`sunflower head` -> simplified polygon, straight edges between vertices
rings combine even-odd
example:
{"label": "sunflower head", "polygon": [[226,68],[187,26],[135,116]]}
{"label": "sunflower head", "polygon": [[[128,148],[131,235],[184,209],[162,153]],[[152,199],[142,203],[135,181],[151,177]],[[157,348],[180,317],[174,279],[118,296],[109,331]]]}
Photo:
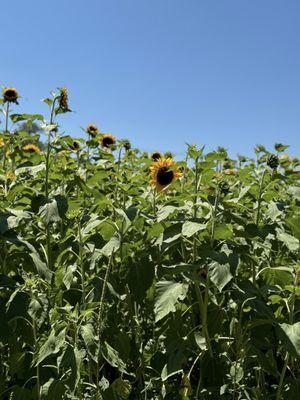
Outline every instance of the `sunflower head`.
{"label": "sunflower head", "polygon": [[151,154],[151,157],[153,161],[156,161],[162,158],[162,154],[159,152],[155,152]]}
{"label": "sunflower head", "polygon": [[27,145],[23,146],[23,151],[24,151],[28,153],[35,153],[39,154],[40,152],[40,151],[39,147],[33,144],[25,144]]}
{"label": "sunflower head", "polygon": [[59,102],[59,109],[61,112],[65,112],[72,111],[69,109],[68,98],[68,90],[66,87],[62,87],[61,89],[60,87]]}
{"label": "sunflower head", "polygon": [[123,142],[123,146],[127,152],[128,151],[131,149],[131,144],[129,140],[128,139],[124,139]]}
{"label": "sunflower head", "polygon": [[105,134],[103,135],[102,135],[99,141],[102,147],[105,148],[111,148],[116,142],[116,138],[111,134]]}
{"label": "sunflower head", "polygon": [[10,88],[4,88],[3,91],[3,98],[4,102],[14,103],[18,104],[18,102],[17,100],[19,96],[17,90],[14,88],[8,87]]}
{"label": "sunflower head", "polygon": [[89,124],[86,129],[87,132],[90,136],[95,137],[96,137],[96,136],[99,132],[99,130],[97,126],[93,124]]}
{"label": "sunflower head", "polygon": [[70,147],[73,151],[77,151],[76,152],[80,150],[80,142],[78,140],[74,140],[72,143],[71,145],[70,143]]}
{"label": "sunflower head", "polygon": [[182,173],[176,168],[176,164],[174,160],[170,158],[163,158],[163,157],[154,162],[150,168],[151,183],[156,189],[158,193],[163,190],[168,186],[174,181],[182,176]]}
{"label": "sunflower head", "polygon": [[0,148],[3,147],[4,147],[5,143],[3,139],[1,137],[0,140]]}

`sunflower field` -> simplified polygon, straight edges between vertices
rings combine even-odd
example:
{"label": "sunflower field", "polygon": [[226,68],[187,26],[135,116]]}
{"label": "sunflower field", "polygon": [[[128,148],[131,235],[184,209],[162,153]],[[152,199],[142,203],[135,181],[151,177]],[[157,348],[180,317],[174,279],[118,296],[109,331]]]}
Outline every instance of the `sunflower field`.
{"label": "sunflower field", "polygon": [[100,131],[93,122],[76,138],[65,133],[63,126],[64,114],[71,111],[66,88],[61,88],[45,100],[45,114],[22,114],[18,90],[4,87],[1,98],[0,171],[0,400],[84,400],[164,400],[221,399],[228,400],[283,399],[296,400],[300,398],[300,268],[299,260],[300,216],[299,159],[288,156],[288,146],[279,143],[269,150],[259,144],[255,147],[252,158],[242,156],[232,159],[223,147],[209,152],[199,145],[187,145],[184,160],[178,160],[170,153],[142,153],[128,141]]}

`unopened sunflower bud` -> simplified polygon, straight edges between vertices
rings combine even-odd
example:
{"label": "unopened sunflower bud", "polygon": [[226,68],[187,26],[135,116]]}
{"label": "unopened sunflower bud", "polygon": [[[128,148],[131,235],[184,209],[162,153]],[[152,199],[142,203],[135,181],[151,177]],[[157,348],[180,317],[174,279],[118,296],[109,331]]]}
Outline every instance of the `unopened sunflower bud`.
{"label": "unopened sunflower bud", "polygon": [[128,151],[131,149],[131,144],[129,140],[128,139],[124,139],[123,144],[123,146],[127,152]]}
{"label": "unopened sunflower bud", "polygon": [[267,160],[267,164],[271,169],[276,170],[279,164],[279,160],[277,155],[273,154],[271,154],[268,158]]}
{"label": "unopened sunflower bud", "polygon": [[68,91],[66,87],[64,87],[60,89],[59,104],[59,110],[63,111],[61,112],[67,112],[72,110],[69,109],[68,100]]}

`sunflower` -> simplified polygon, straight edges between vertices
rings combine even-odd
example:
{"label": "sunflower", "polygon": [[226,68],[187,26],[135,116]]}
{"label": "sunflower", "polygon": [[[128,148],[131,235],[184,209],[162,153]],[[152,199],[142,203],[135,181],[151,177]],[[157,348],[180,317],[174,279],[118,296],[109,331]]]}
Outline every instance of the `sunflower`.
{"label": "sunflower", "polygon": [[76,151],[76,152],[80,150],[80,142],[78,140],[74,140],[72,144],[70,144],[70,148],[75,151]]}
{"label": "sunflower", "polygon": [[153,161],[156,161],[162,158],[162,154],[159,152],[155,152],[151,154],[151,157]]}
{"label": "sunflower", "polygon": [[3,95],[4,103],[7,102],[12,102],[18,104],[17,100],[19,96],[17,90],[14,88],[4,88],[3,91]]}
{"label": "sunflower", "polygon": [[103,135],[102,135],[99,141],[102,147],[104,148],[108,148],[112,147],[115,143],[116,142],[116,138],[111,134],[105,134]]}
{"label": "sunflower", "polygon": [[64,88],[60,88],[59,103],[59,109],[64,112],[72,111],[69,109],[68,100],[68,91],[66,87],[62,87]]}
{"label": "sunflower", "polygon": [[3,147],[4,147],[5,143],[3,139],[1,137],[0,140],[0,148]]}
{"label": "sunflower", "polygon": [[90,136],[95,137],[96,137],[97,133],[99,133],[99,130],[97,126],[93,124],[89,124],[86,129],[87,132]]}
{"label": "sunflower", "polygon": [[27,145],[23,146],[23,151],[30,153],[35,153],[39,154],[40,152],[40,151],[39,147],[33,144],[25,144]]}
{"label": "sunflower", "polygon": [[176,168],[176,164],[174,160],[170,158],[163,158],[163,157],[154,162],[150,168],[151,183],[156,189],[158,193],[164,189],[174,181],[182,176],[182,173]]}

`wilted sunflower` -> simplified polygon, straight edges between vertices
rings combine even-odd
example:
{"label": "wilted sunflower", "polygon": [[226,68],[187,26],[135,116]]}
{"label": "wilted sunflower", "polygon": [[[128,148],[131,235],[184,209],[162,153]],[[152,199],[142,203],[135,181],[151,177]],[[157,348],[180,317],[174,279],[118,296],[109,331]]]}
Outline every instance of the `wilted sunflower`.
{"label": "wilted sunflower", "polygon": [[7,102],[12,102],[18,104],[18,102],[17,100],[19,96],[17,90],[14,88],[4,88],[3,91],[3,95],[4,103]]}
{"label": "wilted sunflower", "polygon": [[102,135],[99,141],[102,147],[104,148],[108,148],[112,147],[115,143],[116,142],[116,138],[111,134],[105,134],[103,135]]}
{"label": "wilted sunflower", "polygon": [[159,152],[155,152],[151,154],[151,157],[153,161],[156,161],[162,158],[162,154]]}
{"label": "wilted sunflower", "polygon": [[76,140],[75,139],[71,145],[70,143],[70,148],[75,151],[76,151],[76,152],[80,150],[80,142]]}
{"label": "wilted sunflower", "polygon": [[99,130],[97,126],[93,124],[89,124],[86,129],[87,132],[90,136],[95,137],[96,137],[97,133],[99,133]]}
{"label": "wilted sunflower", "polygon": [[30,153],[35,153],[39,154],[40,152],[40,151],[39,147],[33,144],[25,144],[27,145],[23,146],[23,151]]}
{"label": "wilted sunflower", "polygon": [[66,87],[62,87],[64,88],[60,88],[59,103],[59,109],[64,112],[72,111],[69,109],[68,100],[68,91]]}
{"label": "wilted sunflower", "polygon": [[150,169],[151,183],[156,189],[158,193],[164,189],[174,181],[182,176],[182,173],[176,168],[176,164],[174,160],[170,158],[160,158],[151,165]]}
{"label": "wilted sunflower", "polygon": [[124,139],[123,142],[123,146],[127,152],[128,151],[131,149],[131,144],[129,140],[128,139]]}
{"label": "wilted sunflower", "polygon": [[1,137],[0,140],[0,148],[3,147],[4,147],[5,143],[3,139]]}

